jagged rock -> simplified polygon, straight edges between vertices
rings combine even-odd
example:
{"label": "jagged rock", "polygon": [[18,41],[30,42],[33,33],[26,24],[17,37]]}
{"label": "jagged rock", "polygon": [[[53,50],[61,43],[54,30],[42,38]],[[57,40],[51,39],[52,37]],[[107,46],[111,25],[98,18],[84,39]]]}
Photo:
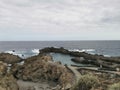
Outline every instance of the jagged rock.
{"label": "jagged rock", "polygon": [[71,61],[78,63],[87,64],[89,64],[89,61],[84,59],[84,57],[74,57],[76,58],[72,58]]}
{"label": "jagged rock", "polygon": [[58,63],[54,62],[53,61],[51,57],[52,56],[46,55],[37,55],[39,56],[34,56],[30,58],[26,59],[24,65],[13,65],[12,70],[11,70],[15,77],[18,77],[16,78],[29,81],[33,81],[38,82],[44,80],[55,82],[57,85],[57,83],[61,85],[62,86],[64,86],[68,84],[68,83],[72,85],[72,84],[74,80],[74,78],[72,77],[74,77],[73,73],[70,72],[65,66]]}
{"label": "jagged rock", "polygon": [[2,61],[9,64],[13,64],[21,61],[22,59],[18,56],[7,53],[0,53],[0,61]]}
{"label": "jagged rock", "polygon": [[0,76],[4,76],[7,72],[7,64],[2,62],[1,60],[0,63]]}
{"label": "jagged rock", "polygon": [[19,90],[19,88],[15,79],[13,76],[8,74],[9,75],[6,75],[2,77],[0,77],[0,90]]}
{"label": "jagged rock", "polygon": [[109,70],[116,70],[116,68],[120,68],[120,57],[105,57],[102,55],[98,55],[96,54],[94,55],[83,52],[72,51],[66,50],[68,49],[60,48],[48,47],[40,50],[40,54],[43,53],[52,53],[50,52],[57,53],[65,54],[75,57],[82,57],[86,60],[81,60],[81,58],[73,58],[72,61],[74,61],[78,63],[89,64],[93,65],[100,66],[102,65],[103,67],[108,69]]}
{"label": "jagged rock", "polygon": [[54,62],[57,64],[63,64],[59,61]]}
{"label": "jagged rock", "polygon": [[43,53],[52,52],[57,53],[68,54],[70,52],[68,50],[63,48],[64,47],[59,48],[49,47],[46,48],[42,49],[41,48],[40,53]]}
{"label": "jagged rock", "polygon": [[10,74],[8,74],[7,69],[7,64],[2,62],[1,60],[0,63],[0,90],[19,90],[17,83],[14,77]]}

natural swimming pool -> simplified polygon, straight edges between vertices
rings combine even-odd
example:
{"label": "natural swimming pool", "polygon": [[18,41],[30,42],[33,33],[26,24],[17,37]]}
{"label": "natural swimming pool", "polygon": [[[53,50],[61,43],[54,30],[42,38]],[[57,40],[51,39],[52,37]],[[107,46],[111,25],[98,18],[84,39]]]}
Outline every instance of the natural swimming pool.
{"label": "natural swimming pool", "polygon": [[83,64],[76,63],[70,60],[75,57],[73,57],[73,56],[61,54],[62,53],[50,53],[50,54],[53,58],[54,61],[59,61],[63,64],[72,65],[83,66]]}

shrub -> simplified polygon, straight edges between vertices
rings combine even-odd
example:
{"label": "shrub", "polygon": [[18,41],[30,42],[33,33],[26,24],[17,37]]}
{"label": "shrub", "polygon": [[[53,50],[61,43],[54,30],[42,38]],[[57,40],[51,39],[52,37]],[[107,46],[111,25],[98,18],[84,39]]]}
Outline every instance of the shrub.
{"label": "shrub", "polygon": [[81,76],[80,80],[73,86],[72,90],[90,90],[92,88],[96,87],[99,83],[98,79],[96,79],[98,78],[92,75],[86,74],[88,75],[85,75]]}
{"label": "shrub", "polygon": [[116,83],[108,87],[108,90],[120,90],[120,82],[118,83]]}

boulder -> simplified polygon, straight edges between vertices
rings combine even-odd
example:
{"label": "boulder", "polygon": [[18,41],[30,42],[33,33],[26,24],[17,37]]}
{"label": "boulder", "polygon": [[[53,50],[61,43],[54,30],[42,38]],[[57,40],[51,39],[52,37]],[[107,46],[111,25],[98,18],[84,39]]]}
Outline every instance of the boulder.
{"label": "boulder", "polygon": [[15,79],[11,74],[8,74],[7,69],[7,64],[2,62],[1,60],[0,63],[0,90],[19,90],[19,88]]}
{"label": "boulder", "polygon": [[91,63],[89,61],[84,59],[84,57],[74,57],[76,58],[72,58],[71,61],[78,63],[87,64]]}
{"label": "boulder", "polygon": [[2,77],[0,77],[0,90],[19,90],[18,84],[17,83],[14,77],[13,76],[8,74],[9,75],[6,75]]}
{"label": "boulder", "polygon": [[8,53],[0,53],[0,61],[2,61],[9,64],[12,64],[20,62],[22,60],[19,56],[10,54]]}
{"label": "boulder", "polygon": [[7,64],[2,62],[1,60],[0,63],[0,77],[5,75],[7,72]]}

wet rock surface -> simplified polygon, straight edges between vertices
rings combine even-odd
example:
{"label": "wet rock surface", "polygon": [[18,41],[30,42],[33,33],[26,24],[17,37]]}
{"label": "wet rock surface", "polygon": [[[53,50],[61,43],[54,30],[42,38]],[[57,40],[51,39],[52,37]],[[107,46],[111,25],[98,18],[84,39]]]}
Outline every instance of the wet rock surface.
{"label": "wet rock surface", "polygon": [[22,59],[18,56],[7,53],[0,53],[0,61],[2,61],[9,64],[13,64],[21,61]]}

